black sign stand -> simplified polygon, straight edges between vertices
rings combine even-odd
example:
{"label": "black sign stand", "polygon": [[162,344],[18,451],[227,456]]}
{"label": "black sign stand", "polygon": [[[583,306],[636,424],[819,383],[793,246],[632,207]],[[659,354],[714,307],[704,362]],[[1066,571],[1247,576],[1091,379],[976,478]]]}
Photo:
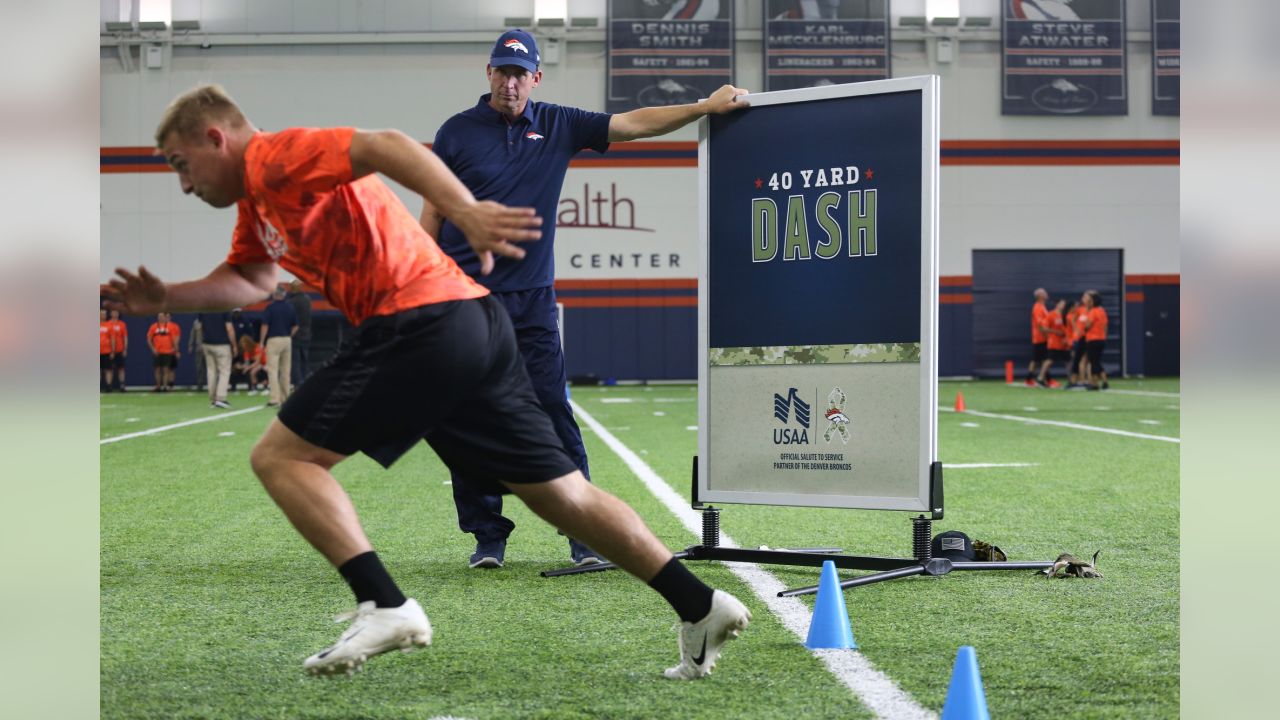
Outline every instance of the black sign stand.
{"label": "black sign stand", "polygon": [[[840,587],[844,589],[917,575],[940,576],[952,571],[1039,570],[1053,566],[1053,561],[1009,562],[953,562],[947,558],[932,558],[932,520],[943,517],[942,464],[935,461],[931,466],[931,517],[920,515],[912,519],[913,529],[913,558],[895,558],[843,555],[840,548],[823,547],[776,550],[732,548],[720,547],[720,509],[704,505],[698,500],[697,461],[695,456],[693,466],[693,483],[692,508],[702,510],[702,543],[674,553],[675,558],[683,560],[712,560],[795,566],[821,567],[826,561],[832,561],[838,568],[877,571],[873,573],[841,582]],[[618,567],[611,562],[585,566],[543,571],[542,577],[555,577],[610,570]],[[817,593],[818,585],[778,592],[779,597]]]}

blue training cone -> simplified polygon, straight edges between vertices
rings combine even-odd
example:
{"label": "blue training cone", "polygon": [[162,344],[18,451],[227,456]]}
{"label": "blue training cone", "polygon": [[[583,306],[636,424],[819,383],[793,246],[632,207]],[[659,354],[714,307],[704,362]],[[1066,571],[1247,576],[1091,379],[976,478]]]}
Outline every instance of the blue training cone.
{"label": "blue training cone", "polygon": [[962,646],[958,650],[948,691],[940,720],[990,720],[987,704],[974,648],[970,646]]}
{"label": "blue training cone", "polygon": [[828,559],[823,564],[815,608],[805,645],[808,649],[856,649],[857,645],[853,636],[845,604],[843,591],[840,587],[834,562]]}

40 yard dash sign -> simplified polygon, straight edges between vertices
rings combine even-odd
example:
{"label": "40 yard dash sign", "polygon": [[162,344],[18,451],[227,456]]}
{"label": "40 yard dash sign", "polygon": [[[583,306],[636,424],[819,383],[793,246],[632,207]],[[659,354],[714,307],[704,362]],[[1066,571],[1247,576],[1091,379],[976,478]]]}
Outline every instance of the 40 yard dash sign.
{"label": "40 yard dash sign", "polygon": [[936,350],[939,135],[938,78],[925,76],[749,95],[747,110],[701,120],[699,151],[702,248],[699,290],[699,499],[714,502],[930,511],[930,467],[936,459]]}

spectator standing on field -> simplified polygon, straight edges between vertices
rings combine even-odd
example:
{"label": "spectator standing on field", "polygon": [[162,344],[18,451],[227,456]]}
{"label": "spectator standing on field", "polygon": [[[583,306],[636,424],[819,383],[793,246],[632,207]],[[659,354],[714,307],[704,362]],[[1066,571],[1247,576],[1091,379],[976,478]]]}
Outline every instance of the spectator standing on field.
{"label": "spectator standing on field", "polygon": [[212,407],[226,409],[230,407],[227,399],[235,342],[235,332],[228,313],[201,313],[196,320],[203,329],[203,343],[202,352],[205,362],[209,395]]}
{"label": "spectator standing on field", "polygon": [[296,279],[290,283],[290,291],[287,298],[294,309],[299,327],[292,340],[292,365],[290,379],[293,386],[299,385],[308,376],[309,349],[312,336],[312,302],[301,281]]}
{"label": "spectator standing on field", "polygon": [[168,392],[172,390],[177,365],[180,354],[180,340],[181,332],[179,326],[170,320],[170,313],[160,312],[157,316],[157,321],[150,326],[147,335],[148,345],[152,353],[156,385],[153,392]]}
{"label": "spectator standing on field", "polygon": [[278,406],[291,391],[290,373],[292,352],[292,338],[298,329],[298,320],[292,304],[285,299],[285,289],[278,285],[273,292],[272,299],[264,311],[263,322],[260,332],[260,342],[265,349],[267,374],[270,393],[269,407]]}
{"label": "spectator standing on field", "polygon": [[193,322],[186,349],[189,355],[193,357],[195,368],[195,390],[204,390],[206,381],[206,364],[203,349],[203,325],[198,315]]}
{"label": "spectator standing on field", "polygon": [[119,311],[111,310],[109,315],[110,319],[108,323],[111,329],[115,345],[115,353],[113,367],[113,377],[109,382],[117,392],[125,392],[125,372],[128,344],[128,329],[126,324],[121,320]]}
{"label": "spectator standing on field", "polygon": [[112,378],[112,370],[114,366],[116,351],[116,346],[106,309],[100,309],[100,393],[111,392]]}
{"label": "spectator standing on field", "polygon": [[1083,326],[1086,358],[1089,366],[1089,373],[1087,381],[1089,390],[1097,390],[1110,388],[1102,358],[1106,342],[1108,319],[1107,313],[1101,305],[1101,295],[1095,290],[1087,290],[1082,298],[1088,310]]}
{"label": "spectator standing on field", "polygon": [[1038,374],[1048,357],[1047,337],[1046,333],[1048,311],[1045,305],[1048,295],[1047,291],[1043,288],[1038,288],[1033,292],[1034,301],[1032,309],[1031,326],[1032,359],[1028,366],[1025,382],[1027,386],[1037,386]]}
{"label": "spectator standing on field", "polygon": [[1064,319],[1066,302],[1064,299],[1059,299],[1046,318],[1048,328],[1046,332],[1048,355],[1041,369],[1038,382],[1045,387],[1057,388],[1061,385],[1050,376],[1050,369],[1054,362],[1069,364],[1069,341]]}

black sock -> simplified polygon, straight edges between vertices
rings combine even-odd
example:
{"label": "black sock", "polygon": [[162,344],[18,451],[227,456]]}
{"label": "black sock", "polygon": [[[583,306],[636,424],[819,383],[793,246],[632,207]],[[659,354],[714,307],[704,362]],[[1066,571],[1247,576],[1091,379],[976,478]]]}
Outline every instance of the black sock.
{"label": "black sock", "polygon": [[695,622],[705,617],[711,609],[713,590],[690,572],[677,559],[673,558],[648,582],[649,586],[663,596],[684,622]]}
{"label": "black sock", "polygon": [[390,608],[402,606],[407,600],[390,576],[374,551],[370,551],[356,556],[342,564],[338,569],[353,591],[358,603],[372,600],[378,608]]}

